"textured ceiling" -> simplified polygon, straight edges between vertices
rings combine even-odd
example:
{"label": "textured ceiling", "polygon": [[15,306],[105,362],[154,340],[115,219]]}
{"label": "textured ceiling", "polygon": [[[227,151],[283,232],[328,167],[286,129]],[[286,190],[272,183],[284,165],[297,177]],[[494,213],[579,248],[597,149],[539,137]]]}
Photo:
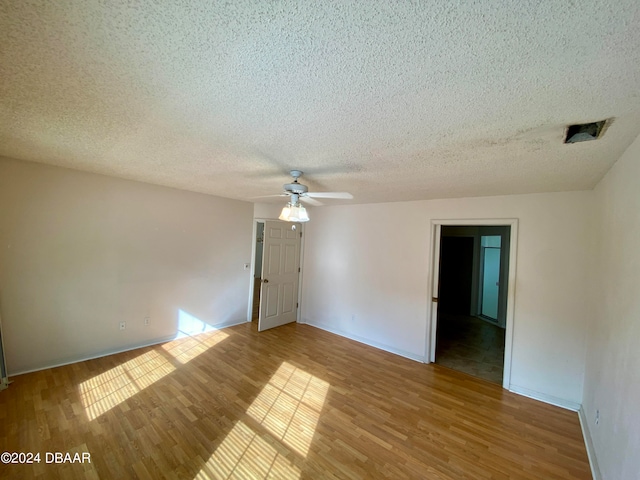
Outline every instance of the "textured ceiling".
{"label": "textured ceiling", "polygon": [[[305,170],[304,182],[313,190],[351,191],[355,203],[586,189],[592,188],[640,132],[640,4],[639,0],[419,2],[355,1],[219,1],[3,0],[0,4],[0,156],[51,164],[238,199],[278,193],[291,167]],[[615,118],[601,140],[571,145],[562,144],[565,124]]]}

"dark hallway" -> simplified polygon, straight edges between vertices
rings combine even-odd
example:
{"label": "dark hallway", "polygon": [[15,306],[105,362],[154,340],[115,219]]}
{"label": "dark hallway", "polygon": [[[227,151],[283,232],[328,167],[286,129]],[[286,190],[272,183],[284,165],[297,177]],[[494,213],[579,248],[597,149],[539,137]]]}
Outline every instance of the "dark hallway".
{"label": "dark hallway", "polygon": [[436,363],[502,385],[504,356],[505,330],[496,323],[478,317],[482,269],[480,263],[480,227],[443,227],[441,241],[438,316],[438,323],[436,337]]}

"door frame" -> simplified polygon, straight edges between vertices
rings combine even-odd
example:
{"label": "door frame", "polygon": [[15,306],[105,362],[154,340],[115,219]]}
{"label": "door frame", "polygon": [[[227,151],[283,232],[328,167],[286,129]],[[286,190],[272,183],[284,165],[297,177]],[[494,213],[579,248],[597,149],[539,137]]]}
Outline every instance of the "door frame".
{"label": "door frame", "polygon": [[[252,320],[253,309],[254,281],[257,266],[255,264],[255,253],[257,242],[257,224],[269,221],[273,222],[274,221],[287,224],[291,222],[285,222],[278,219],[268,218],[253,218],[251,260],[249,292],[247,312],[247,321],[249,324]],[[301,323],[302,291],[303,260],[304,256],[305,236],[305,224],[301,222],[301,232],[302,234],[300,246],[300,258],[299,262],[300,270],[298,277],[298,286],[297,299],[298,307],[296,313],[296,323]],[[263,268],[261,264],[259,268]]]}
{"label": "door frame", "polygon": [[515,305],[515,292],[518,236],[518,218],[489,218],[487,219],[431,219],[431,252],[428,265],[430,273],[428,294],[432,299],[428,300],[429,306],[427,310],[427,336],[425,340],[426,348],[425,363],[435,363],[437,321],[438,295],[440,262],[441,234],[442,226],[510,226],[508,281],[505,327],[505,344],[502,387],[506,389],[510,389]]}
{"label": "door frame", "polygon": [[8,387],[9,384],[8,373],[6,365],[5,350],[4,345],[4,341],[2,333],[2,325],[1,314],[0,317],[0,390],[3,390]]}

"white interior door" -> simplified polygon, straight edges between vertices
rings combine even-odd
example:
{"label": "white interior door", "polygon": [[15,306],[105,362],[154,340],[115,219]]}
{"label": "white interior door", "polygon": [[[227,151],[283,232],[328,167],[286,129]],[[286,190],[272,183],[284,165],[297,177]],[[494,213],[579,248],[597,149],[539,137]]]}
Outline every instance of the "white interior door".
{"label": "white interior door", "polygon": [[482,235],[481,240],[482,280],[480,283],[482,290],[480,311],[482,315],[498,322],[499,300],[499,294],[501,270],[501,235],[486,236]]}
{"label": "white interior door", "polygon": [[482,294],[482,303],[481,314],[497,321],[498,317],[498,310],[500,266],[500,257],[501,255],[500,248],[485,248],[483,254],[483,271]]}
{"label": "white interior door", "polygon": [[258,330],[261,331],[296,321],[297,315],[298,282],[299,276],[301,233],[301,225],[298,223],[265,221],[262,266],[262,278]]}

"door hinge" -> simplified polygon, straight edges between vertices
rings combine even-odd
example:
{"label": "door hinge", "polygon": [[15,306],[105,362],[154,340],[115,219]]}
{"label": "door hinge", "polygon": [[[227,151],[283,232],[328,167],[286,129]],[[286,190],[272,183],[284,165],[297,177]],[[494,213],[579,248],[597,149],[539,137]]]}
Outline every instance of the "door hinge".
{"label": "door hinge", "polygon": [[299,304],[297,302],[296,304],[296,308],[298,308]]}
{"label": "door hinge", "polygon": [[302,238],[302,232],[300,232],[300,238]]}
{"label": "door hinge", "polygon": [[298,267],[298,271],[300,274],[301,270],[301,267]]}

